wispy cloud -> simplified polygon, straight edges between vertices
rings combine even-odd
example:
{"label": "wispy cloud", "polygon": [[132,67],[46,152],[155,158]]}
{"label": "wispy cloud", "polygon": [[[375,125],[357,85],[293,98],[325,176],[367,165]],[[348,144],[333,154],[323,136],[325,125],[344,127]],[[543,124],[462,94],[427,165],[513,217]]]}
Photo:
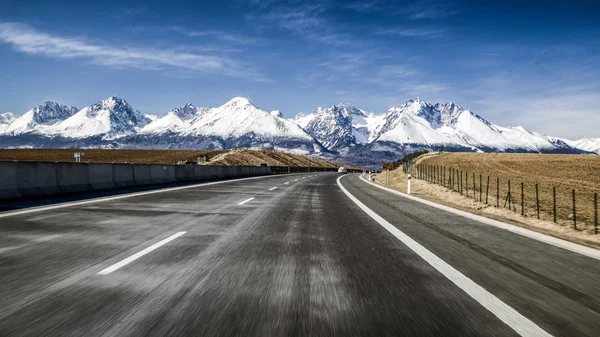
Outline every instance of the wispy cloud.
{"label": "wispy cloud", "polygon": [[[466,60],[466,65],[472,68],[477,66],[478,75],[473,77],[473,81],[466,81],[460,92],[478,113],[491,121],[500,125],[522,125],[529,129],[554,136],[570,138],[599,137],[600,115],[597,108],[600,104],[600,85],[597,80],[600,75],[597,65],[600,60],[597,47],[567,45],[566,43],[540,49],[535,47],[515,46],[506,47],[492,46],[493,51],[499,50],[501,55],[520,55],[507,60],[502,57],[493,57],[494,63],[484,62],[480,64]],[[544,58],[543,55],[561,55],[555,58]],[[581,58],[587,52],[590,57]]]}
{"label": "wispy cloud", "polygon": [[383,30],[376,33],[379,35],[383,35],[403,37],[416,37],[429,38],[433,39],[434,38],[438,38],[444,36],[447,31],[439,29],[419,28],[394,28],[392,29]]}
{"label": "wispy cloud", "polygon": [[455,15],[461,12],[453,7],[451,2],[447,1],[431,0],[422,0],[420,1],[416,1],[410,4],[400,11],[404,13],[411,19],[434,19],[447,17]]}
{"label": "wispy cloud", "polygon": [[254,45],[259,44],[263,45],[267,42],[265,40],[246,36],[240,34],[223,31],[215,30],[190,30],[180,26],[173,26],[168,28],[175,32],[191,37],[205,37],[217,39],[224,41],[229,42],[236,44],[241,44],[245,45],[250,44]]}
{"label": "wispy cloud", "polygon": [[346,6],[346,8],[353,10],[360,13],[376,13],[380,12],[387,7],[379,0],[372,0],[370,1],[359,1],[349,2]]}
{"label": "wispy cloud", "polygon": [[291,2],[263,3],[259,4],[259,10],[254,11],[248,15],[248,19],[254,21],[258,18],[262,21],[289,31],[307,40],[335,46],[339,46],[358,45],[357,40],[350,34],[342,32],[332,21],[333,19],[325,17],[325,13],[329,8],[327,3],[323,2],[313,2],[315,3],[290,1]]}
{"label": "wispy cloud", "polygon": [[414,67],[403,64],[391,64],[387,65],[384,65],[377,68],[375,72],[379,79],[385,80],[394,79],[399,79],[414,76],[420,74],[421,72],[420,70]]}
{"label": "wispy cloud", "polygon": [[435,19],[453,16],[460,13],[451,0],[414,0],[407,3],[403,3],[391,0],[372,0],[368,1],[351,1],[344,7],[359,13],[372,14],[374,13],[386,15],[403,16],[411,20],[428,19]]}
{"label": "wispy cloud", "polygon": [[28,54],[67,59],[85,59],[95,64],[112,67],[126,67],[156,70],[170,69],[185,70],[204,73],[211,73],[237,77],[242,77],[262,81],[267,80],[264,76],[235,60],[219,56],[182,51],[147,48],[138,48],[120,47],[95,43],[83,38],[68,38],[51,35],[34,29],[25,25],[13,23],[0,23],[0,41],[9,44],[16,50]]}

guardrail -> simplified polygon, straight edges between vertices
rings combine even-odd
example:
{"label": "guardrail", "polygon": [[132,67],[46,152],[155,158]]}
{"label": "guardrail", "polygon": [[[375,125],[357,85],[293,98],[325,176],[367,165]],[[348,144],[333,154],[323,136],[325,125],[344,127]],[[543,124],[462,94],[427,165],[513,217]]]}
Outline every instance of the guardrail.
{"label": "guardrail", "polygon": [[0,200],[27,198],[47,196],[80,192],[90,192],[120,188],[197,181],[202,181],[268,175],[272,174],[271,167],[243,166],[216,166],[182,165],[130,164],[43,162],[7,161],[0,161]]}
{"label": "guardrail", "polygon": [[[81,192],[91,192],[121,188],[152,185],[237,178],[276,174],[283,174],[313,172],[337,172],[338,168],[306,167],[280,166],[227,166],[193,165],[128,164],[112,163],[79,163],[57,162],[0,161],[0,200],[5,200],[40,197]],[[348,172],[362,172],[359,170],[348,170]]]}

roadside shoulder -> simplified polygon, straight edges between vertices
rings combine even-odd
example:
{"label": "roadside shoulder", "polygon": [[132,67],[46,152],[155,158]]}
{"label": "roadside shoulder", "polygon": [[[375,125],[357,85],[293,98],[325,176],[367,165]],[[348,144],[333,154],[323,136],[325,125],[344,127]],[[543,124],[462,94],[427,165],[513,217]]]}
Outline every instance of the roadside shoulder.
{"label": "roadside shoulder", "polygon": [[365,183],[402,197],[439,209],[477,221],[489,225],[509,231],[520,235],[564,249],[589,257],[600,260],[600,250],[582,245],[544,234],[528,229],[468,212],[460,210],[423,199],[394,190],[388,188],[367,180],[360,175],[360,179]]}

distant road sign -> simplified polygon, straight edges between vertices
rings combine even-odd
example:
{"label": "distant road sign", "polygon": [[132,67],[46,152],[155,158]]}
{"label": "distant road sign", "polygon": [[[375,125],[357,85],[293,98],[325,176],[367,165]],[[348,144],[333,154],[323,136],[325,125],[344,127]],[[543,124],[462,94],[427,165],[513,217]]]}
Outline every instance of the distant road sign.
{"label": "distant road sign", "polygon": [[74,157],[76,161],[76,162],[80,162],[82,157],[84,157],[84,153],[80,152],[76,152],[74,153]]}

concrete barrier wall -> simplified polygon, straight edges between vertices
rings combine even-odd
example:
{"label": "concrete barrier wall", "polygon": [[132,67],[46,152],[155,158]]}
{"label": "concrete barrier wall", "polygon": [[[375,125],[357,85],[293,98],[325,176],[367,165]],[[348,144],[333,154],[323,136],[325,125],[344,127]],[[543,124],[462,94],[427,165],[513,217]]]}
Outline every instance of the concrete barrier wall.
{"label": "concrete barrier wall", "polygon": [[270,167],[237,167],[215,166],[171,165],[126,164],[107,164],[38,162],[0,161],[0,200],[38,197],[80,192],[89,192],[127,187],[199,181],[267,175],[273,174]]}
{"label": "concrete barrier wall", "polygon": [[134,176],[134,164],[112,164],[113,176],[113,180],[117,188],[128,187],[135,186],[136,184]]}

